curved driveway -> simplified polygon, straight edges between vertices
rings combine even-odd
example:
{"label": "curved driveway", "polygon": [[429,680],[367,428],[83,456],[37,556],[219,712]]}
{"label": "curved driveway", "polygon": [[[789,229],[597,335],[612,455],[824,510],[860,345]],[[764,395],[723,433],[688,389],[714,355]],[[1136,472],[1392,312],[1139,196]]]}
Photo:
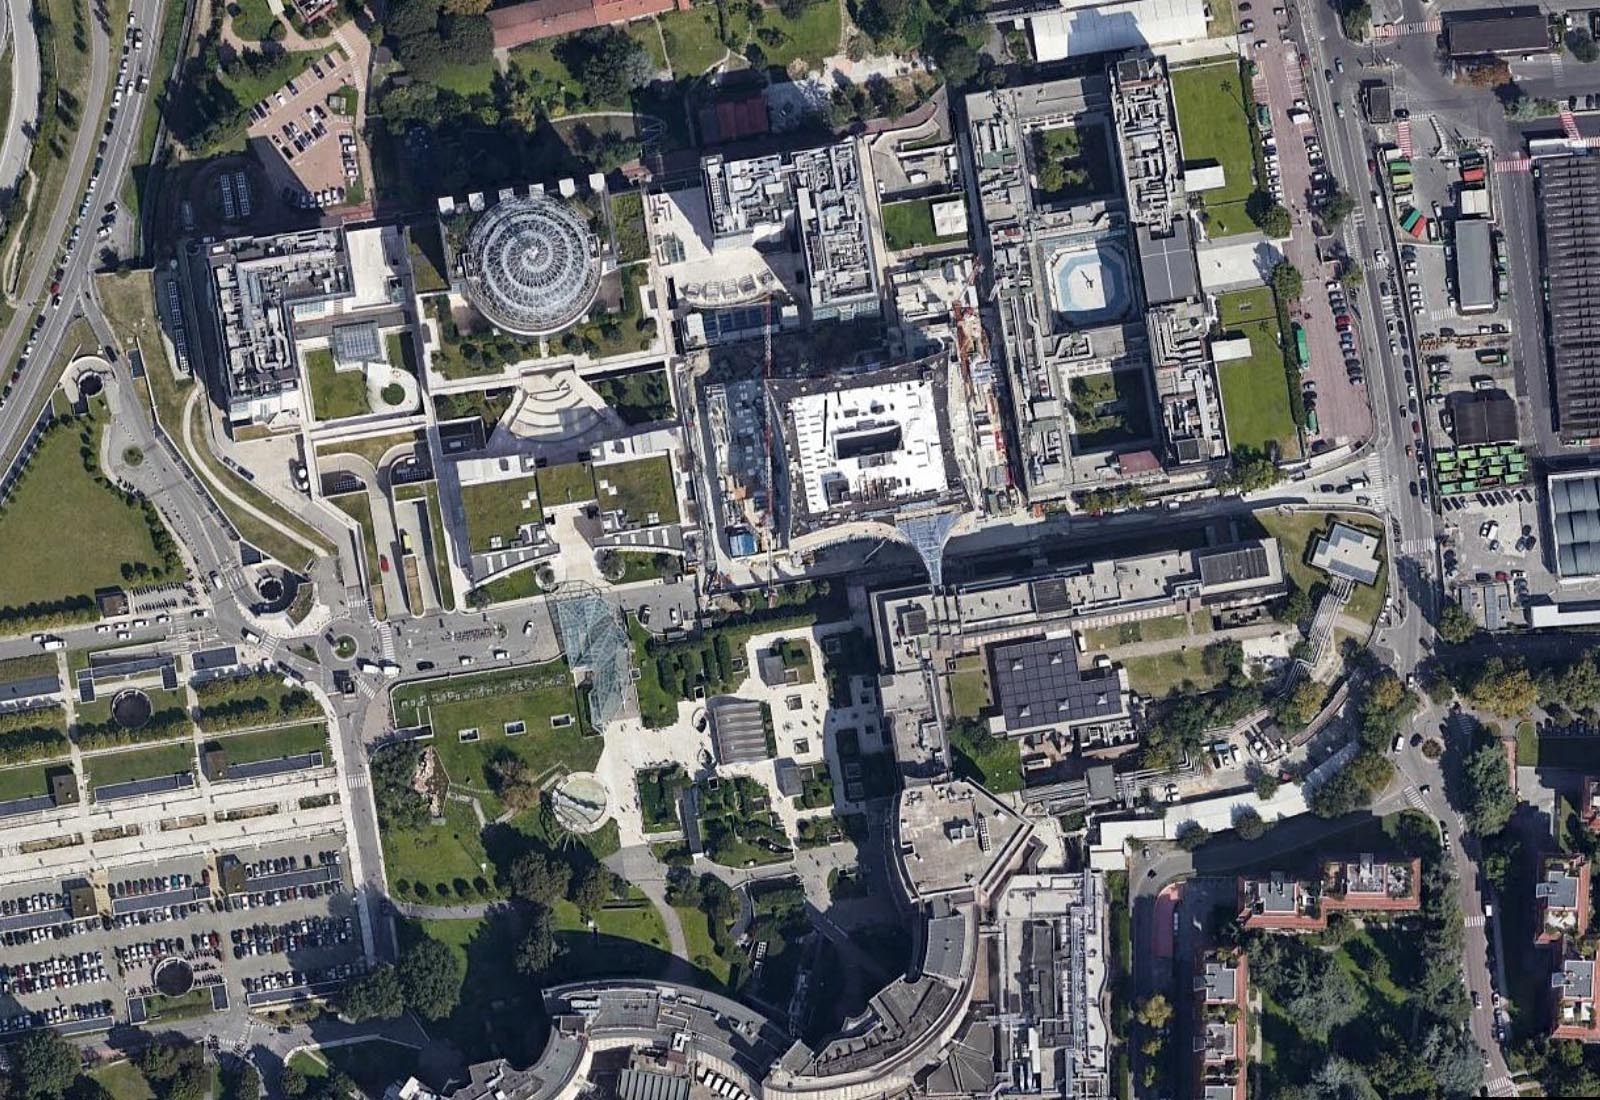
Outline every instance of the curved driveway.
{"label": "curved driveway", "polygon": [[32,20],[32,0],[7,0],[6,20],[9,26],[9,41],[13,48],[10,77],[12,87],[10,115],[0,133],[0,190],[10,189],[21,176],[31,152],[32,142],[23,132],[24,126],[31,132],[38,122],[38,102],[40,91],[40,73],[37,38]]}

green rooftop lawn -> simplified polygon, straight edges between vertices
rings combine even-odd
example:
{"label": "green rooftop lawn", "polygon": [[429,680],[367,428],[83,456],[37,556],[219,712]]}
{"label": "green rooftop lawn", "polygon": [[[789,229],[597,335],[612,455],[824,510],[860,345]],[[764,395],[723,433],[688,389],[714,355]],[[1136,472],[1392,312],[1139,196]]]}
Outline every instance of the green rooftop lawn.
{"label": "green rooftop lawn", "polygon": [[353,518],[359,526],[366,560],[366,579],[375,614],[379,619],[386,618],[386,600],[383,587],[379,549],[377,543],[370,501],[367,492],[363,490],[327,498],[329,502]]}
{"label": "green rooftop lawn", "polygon": [[1074,423],[1074,437],[1082,449],[1093,450],[1124,442],[1145,438],[1149,432],[1148,396],[1142,373],[1135,371],[1107,372],[1073,378],[1069,385],[1070,406]]}
{"label": "green rooftop lawn", "polygon": [[606,465],[595,470],[596,487],[601,509],[605,511],[623,511],[631,524],[676,523],[679,516],[669,457],[663,455]]}
{"label": "green rooftop lawn", "polygon": [[885,204],[882,208],[883,227],[887,246],[894,251],[965,239],[965,232],[943,237],[937,235],[932,212],[933,199],[923,198]]}
{"label": "green rooftop lawn", "polygon": [[143,511],[94,479],[80,456],[80,433],[87,428],[95,454],[108,414],[71,420],[48,433],[32,457],[0,519],[0,608],[79,597],[90,598],[98,588],[124,585],[123,563],[136,562],[155,568],[162,563]]}
{"label": "green rooftop lawn", "polygon": [[[958,777],[975,779],[994,793],[1006,793],[1020,790],[1023,786],[1019,742],[1014,738],[991,734],[986,738],[975,738],[964,723],[952,723],[947,732],[955,773]],[[976,722],[985,723],[980,717]]]}
{"label": "green rooftop lawn", "polygon": [[195,756],[193,740],[187,738],[181,741],[140,750],[99,755],[87,758],[88,784],[90,788],[128,781],[162,777],[195,770]]}
{"label": "green rooftop lawn", "polygon": [[414,339],[409,331],[396,331],[387,334],[385,340],[385,359],[391,366],[401,368],[415,377],[418,373],[418,365],[416,360]]}
{"label": "green rooftop lawn", "polygon": [[950,674],[949,683],[953,709],[958,717],[976,718],[993,703],[988,680],[988,674],[982,658],[974,655],[958,659],[957,668]]}
{"label": "green rooftop lawn", "polygon": [[[470,883],[477,878],[493,879],[493,870],[483,845],[477,820],[470,806],[461,802],[446,800],[442,824],[427,824],[415,830],[386,827],[380,830],[387,876],[391,884],[405,882],[426,887],[430,895],[439,895],[440,904],[448,904],[454,899],[453,884],[458,879]],[[432,901],[417,890],[419,901]]]}
{"label": "green rooftop lawn", "polygon": [[[642,195],[637,190],[611,194],[610,202],[618,262],[625,264],[647,259],[649,255],[649,244],[644,215]],[[654,26],[646,24],[649,39],[658,39]]]}
{"label": "green rooftop lawn", "polygon": [[1253,517],[1266,534],[1278,539],[1285,570],[1299,588],[1305,591],[1328,584],[1328,576],[1309,564],[1308,560],[1315,537],[1328,530],[1335,519],[1380,537],[1378,555],[1381,565],[1375,585],[1357,585],[1345,609],[1345,614],[1369,624],[1375,621],[1380,611],[1387,581],[1383,529],[1369,518],[1349,513],[1299,512],[1287,515],[1271,510],[1262,510]]}
{"label": "green rooftop lawn", "polygon": [[348,453],[362,458],[376,469],[387,454],[399,447],[408,446],[415,450],[418,445],[426,446],[425,439],[418,438],[423,434],[415,431],[395,432],[326,444],[317,448],[317,454],[322,457]]}
{"label": "green rooftop lawn", "polygon": [[1253,228],[1241,205],[1257,187],[1253,178],[1254,158],[1248,103],[1237,59],[1221,63],[1172,71],[1171,80],[1185,165],[1219,164],[1224,168],[1225,186],[1204,193],[1203,201],[1211,218],[1210,235],[1219,236],[1249,231]]}
{"label": "green rooftop lawn", "polygon": [[579,462],[546,467],[537,472],[537,487],[539,500],[543,507],[552,508],[566,504],[586,502],[596,500],[596,490],[592,468],[589,463]]}
{"label": "green rooftop lawn", "polygon": [[436,589],[441,605],[448,609],[455,607],[454,584],[450,569],[437,482],[429,482],[424,484],[404,486],[395,490],[396,510],[406,501],[416,500],[426,510],[429,534],[428,559],[436,584]]}
{"label": "green rooftop lawn", "polygon": [[52,764],[29,764],[0,770],[0,803],[49,794],[49,772],[71,765],[59,761]]}
{"label": "green rooftop lawn", "polygon": [[[1265,452],[1275,442],[1285,457],[1294,458],[1300,455],[1298,436],[1291,409],[1279,332],[1269,290],[1262,288],[1219,296],[1219,310],[1227,334],[1247,337],[1251,344],[1251,357],[1217,364],[1228,437],[1231,447],[1248,446]],[[1242,321],[1244,316],[1260,316],[1258,320]]]}
{"label": "green rooftop lawn", "polygon": [[224,749],[229,764],[242,764],[319,752],[323,753],[325,763],[332,759],[326,723],[312,722],[288,727],[209,739],[203,747],[207,750],[217,747]]}
{"label": "green rooftop lawn", "polygon": [[58,661],[55,653],[43,652],[0,660],[0,684],[8,684],[20,681],[49,676],[59,678]]}
{"label": "green rooftop lawn", "polygon": [[1222,682],[1222,672],[1213,673],[1206,670],[1203,659],[1204,645],[1192,644],[1186,648],[1170,650],[1159,654],[1128,658],[1120,662],[1127,671],[1130,690],[1159,698],[1191,681],[1199,691],[1208,691]]}
{"label": "green rooftop lawn", "polygon": [[341,371],[336,369],[333,352],[325,347],[305,352],[304,359],[315,417],[319,420],[332,420],[362,415],[372,411],[368,402],[365,372],[358,369]]}
{"label": "green rooftop lawn", "polygon": [[509,546],[519,541],[519,528],[524,525],[541,523],[542,513],[534,474],[505,480],[461,486],[461,497],[468,530],[469,547],[475,552],[486,552],[494,548],[494,540],[498,537],[502,546]]}
{"label": "green rooftop lawn", "polygon": [[407,227],[408,240],[414,286],[417,293],[423,294],[446,290],[449,285],[445,272],[444,253],[437,222],[430,221],[425,224]]}
{"label": "green rooftop lawn", "polygon": [[[524,666],[406,685],[395,690],[392,698],[396,724],[405,727],[431,723],[435,735],[432,744],[452,781],[485,795],[490,789],[489,763],[496,755],[509,751],[519,756],[537,775],[563,768],[574,771],[593,769],[602,748],[599,738],[585,737],[580,707],[566,661],[559,659],[536,666]],[[519,721],[525,723],[526,733],[507,737],[504,724]],[[479,740],[463,743],[458,734],[465,729],[478,729]],[[564,726],[551,726],[552,716],[569,715],[573,722]]]}

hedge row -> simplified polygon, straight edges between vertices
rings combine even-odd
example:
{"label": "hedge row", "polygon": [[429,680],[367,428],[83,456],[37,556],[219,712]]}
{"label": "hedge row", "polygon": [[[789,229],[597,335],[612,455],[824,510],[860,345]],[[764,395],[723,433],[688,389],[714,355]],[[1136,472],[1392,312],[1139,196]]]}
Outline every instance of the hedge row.
{"label": "hedge row", "polygon": [[76,731],[76,739],[80,747],[86,751],[136,745],[170,739],[189,732],[191,728],[188,714],[182,708],[169,708],[152,714],[148,722],[139,729],[126,729],[114,720],[79,726]]}
{"label": "hedge row", "polygon": [[70,745],[63,728],[28,727],[20,729],[7,730],[0,737],[0,766],[18,765],[69,755]]}

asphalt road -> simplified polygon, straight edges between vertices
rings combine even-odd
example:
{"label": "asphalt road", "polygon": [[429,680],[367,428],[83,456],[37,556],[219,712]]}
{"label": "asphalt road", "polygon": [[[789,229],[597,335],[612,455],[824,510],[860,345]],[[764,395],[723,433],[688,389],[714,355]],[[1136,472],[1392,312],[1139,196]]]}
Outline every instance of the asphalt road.
{"label": "asphalt road", "polygon": [[0,135],[0,189],[9,189],[18,181],[27,163],[33,144],[24,129],[30,131],[38,124],[38,102],[40,87],[40,72],[37,35],[32,24],[32,0],[7,0],[5,16],[7,32],[3,39],[13,46],[9,78],[11,82],[10,114]]}
{"label": "asphalt road", "polygon": [[[43,242],[34,252],[32,268],[21,275],[15,318],[0,336],[0,365],[8,370],[23,349],[38,316],[45,318],[32,355],[0,413],[0,462],[9,462],[16,450],[23,428],[32,422],[42,401],[59,379],[50,368],[73,315],[81,310],[81,300],[91,280],[97,246],[94,230],[105,203],[117,197],[137,135],[145,96],[129,87],[109,136],[99,184],[90,193],[90,203],[76,246],[66,247],[104,130],[99,112],[112,79],[126,26],[104,26],[97,8],[89,20],[91,62],[84,125],[75,133],[69,155],[68,185],[52,198],[55,204],[46,221],[36,218],[32,232]],[[139,66],[130,66],[130,77],[143,70],[157,50],[159,5],[156,0],[132,0],[133,21],[145,29],[145,46],[135,54]],[[56,265],[63,266],[60,308],[52,308],[48,291]]]}

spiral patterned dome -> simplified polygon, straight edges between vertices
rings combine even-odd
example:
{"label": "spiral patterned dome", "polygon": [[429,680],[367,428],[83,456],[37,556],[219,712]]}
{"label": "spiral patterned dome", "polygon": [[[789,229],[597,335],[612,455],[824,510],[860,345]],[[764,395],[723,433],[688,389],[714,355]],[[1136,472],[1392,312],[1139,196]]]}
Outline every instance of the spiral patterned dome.
{"label": "spiral patterned dome", "polygon": [[568,327],[586,315],[598,292],[601,278],[598,242],[580,212],[556,198],[541,193],[504,200],[485,213],[470,231],[463,258],[468,298],[493,324],[507,331],[526,336],[548,335]]}

